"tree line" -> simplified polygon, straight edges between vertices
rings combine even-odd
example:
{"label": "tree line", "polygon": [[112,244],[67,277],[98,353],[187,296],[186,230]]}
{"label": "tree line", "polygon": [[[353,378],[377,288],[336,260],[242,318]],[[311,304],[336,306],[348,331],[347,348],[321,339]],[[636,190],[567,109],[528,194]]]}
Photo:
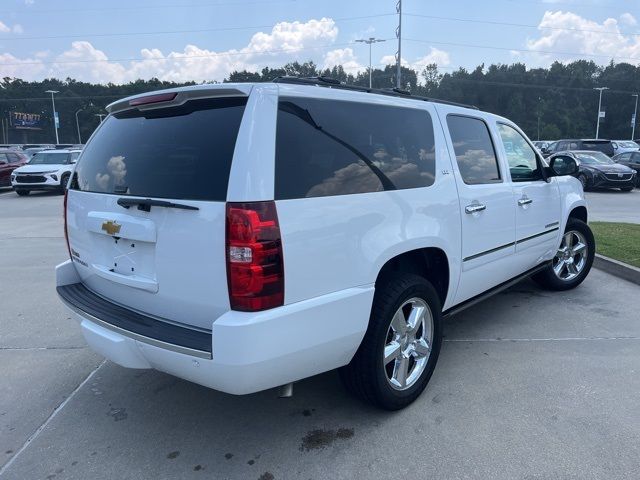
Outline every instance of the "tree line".
{"label": "tree line", "polygon": [[[592,61],[578,60],[570,63],[555,62],[548,68],[527,68],[523,63],[480,65],[471,71],[463,68],[444,73],[434,64],[425,66],[420,72],[403,66],[401,76],[403,88],[414,94],[473,105],[483,110],[507,117],[517,123],[531,139],[594,138],[598,106],[598,92],[593,88],[602,86],[610,88],[603,93],[602,110],[606,112],[600,126],[600,138],[626,139],[631,137],[635,98],[631,95],[640,91],[640,67],[625,63],[612,63],[602,67]],[[105,106],[122,97],[165,88],[195,84],[195,82],[177,83],[158,80],[140,80],[125,84],[92,84],[68,78],[64,80],[52,79],[30,82],[14,78],[4,78],[0,83],[0,117],[6,121],[11,111],[42,114],[43,130],[24,131],[9,129],[9,143],[50,143],[54,141],[51,102],[46,90],[58,90],[55,99],[60,121],[59,135],[61,143],[78,143],[76,111],[79,119],[81,140],[85,142],[100,121],[98,115],[104,113]],[[278,68],[265,67],[260,72],[238,71],[231,73],[223,82],[266,82],[283,75],[304,76],[328,76],[350,84],[368,86],[369,72],[350,73],[340,66],[324,69],[309,61],[304,63],[292,62]],[[374,88],[393,88],[396,84],[396,66],[372,70],[372,84]]]}

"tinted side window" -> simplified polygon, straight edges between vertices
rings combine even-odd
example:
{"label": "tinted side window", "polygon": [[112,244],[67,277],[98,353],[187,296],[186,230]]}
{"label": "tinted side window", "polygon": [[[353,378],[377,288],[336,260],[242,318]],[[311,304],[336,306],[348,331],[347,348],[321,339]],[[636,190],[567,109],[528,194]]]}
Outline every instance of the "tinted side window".
{"label": "tinted side window", "polygon": [[633,153],[632,160],[633,163],[640,163],[640,153]]}
{"label": "tinted side window", "polygon": [[498,128],[506,153],[511,175],[512,181],[529,181],[541,179],[541,173],[538,167],[536,154],[534,150],[520,133],[511,126],[504,124],[498,124]]}
{"label": "tinted side window", "polygon": [[0,163],[4,164],[7,163],[8,163],[8,158],[6,154],[2,153],[0,153]]}
{"label": "tinted side window", "polygon": [[628,153],[624,153],[617,156],[616,160],[621,161],[629,161],[630,157],[631,157],[631,153],[630,153],[626,152]]}
{"label": "tinted side window", "polygon": [[447,122],[458,165],[463,181],[467,184],[480,184],[501,182],[501,178],[494,148],[487,125],[481,119],[455,115],[448,115]]}
{"label": "tinted side window", "polygon": [[430,115],[423,110],[331,100],[282,97],[279,103],[276,140],[275,199],[286,199],[340,195],[431,186],[435,178],[435,151],[433,127]]}

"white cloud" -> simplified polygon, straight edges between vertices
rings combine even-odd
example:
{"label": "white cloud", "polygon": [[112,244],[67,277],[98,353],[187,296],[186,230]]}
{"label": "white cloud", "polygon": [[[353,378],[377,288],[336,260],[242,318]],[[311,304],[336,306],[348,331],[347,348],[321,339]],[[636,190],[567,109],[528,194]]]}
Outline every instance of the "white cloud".
{"label": "white cloud", "polygon": [[10,26],[0,21],[0,33],[8,33],[12,32],[18,34],[23,33],[23,29],[21,25],[19,24],[14,24],[13,27]]}
{"label": "white cloud", "polygon": [[448,66],[451,62],[449,53],[445,51],[438,49],[434,47],[430,47],[430,52],[426,55],[412,64],[414,68],[419,71],[428,65],[434,63],[440,66]]}
{"label": "white cloud", "polygon": [[[614,57],[620,61],[631,61],[633,57],[640,58],[640,37],[622,34],[617,20],[613,18],[607,18],[601,23],[584,18],[574,13],[559,11],[554,12],[546,11],[538,27],[541,33],[538,38],[527,40],[526,45],[529,50],[540,51],[538,58],[541,62],[548,62],[559,59],[563,61],[568,61],[588,55],[602,56],[601,60],[593,59],[601,63],[605,63]],[[575,55],[557,55],[545,53],[550,51],[567,52],[575,53]]]}
{"label": "white cloud", "polygon": [[[153,77],[174,81],[202,81],[221,80],[234,70],[245,70],[256,71],[266,66],[280,66],[286,62],[318,56],[322,52],[321,48],[334,43],[338,35],[338,29],[333,19],[324,18],[305,22],[281,22],[275,25],[270,32],[259,32],[253,35],[245,48],[216,51],[189,44],[181,51],[164,52],[156,48],[145,48],[139,52],[143,61],[111,62],[105,52],[96,48],[89,41],[76,41],[71,43],[71,48],[56,56],[53,64],[45,64],[43,60],[50,52],[38,52],[33,59],[19,59],[8,53],[2,55],[3,72],[8,71],[9,75],[27,79],[37,79],[46,76],[61,78],[70,77],[80,80],[103,83],[123,83],[141,78],[146,79]],[[340,51],[336,50],[324,57],[326,62],[341,56],[352,66],[358,65],[351,48]],[[16,64],[10,66],[5,63]]]}
{"label": "white cloud", "polygon": [[[448,66],[451,62],[449,53],[443,50],[438,49],[434,47],[430,47],[429,53],[419,58],[412,62],[407,61],[404,57],[401,60],[402,66],[411,68],[417,71],[421,71],[426,66],[434,63],[440,66]],[[381,58],[380,64],[385,65],[396,65],[396,59],[394,55],[386,55]]]}
{"label": "white cloud", "polygon": [[629,26],[633,26],[637,25],[637,21],[635,17],[630,13],[627,12],[620,15],[620,22]]}
{"label": "white cloud", "polygon": [[330,51],[325,54],[323,68],[331,68],[338,65],[342,65],[345,71],[354,75],[361,71],[366,70],[368,66],[361,65],[355,56],[352,48],[346,48],[342,49],[337,49]]}
{"label": "white cloud", "polygon": [[25,5],[33,5],[35,2],[35,0],[26,0],[24,1]]}
{"label": "white cloud", "polygon": [[2,77],[14,77],[26,80],[35,80],[42,79],[45,75],[46,69],[42,62],[36,58],[17,58],[9,53],[0,54],[0,65],[2,65]]}

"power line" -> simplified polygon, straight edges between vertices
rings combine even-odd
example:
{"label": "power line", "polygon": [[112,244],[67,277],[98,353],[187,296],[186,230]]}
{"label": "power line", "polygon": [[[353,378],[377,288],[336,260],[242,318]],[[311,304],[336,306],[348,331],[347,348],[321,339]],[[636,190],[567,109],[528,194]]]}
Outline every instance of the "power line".
{"label": "power line", "polygon": [[179,4],[168,4],[144,5],[121,7],[98,7],[57,9],[41,10],[37,8],[32,8],[19,11],[14,10],[12,11],[6,10],[0,11],[0,13],[12,15],[17,14],[30,14],[28,15],[43,13],[41,14],[62,13],[75,13],[83,11],[113,11],[157,9],[162,9],[179,8],[183,9],[196,8],[204,8],[224,6],[234,6],[241,7],[247,5],[266,5],[282,3],[293,3],[298,0],[265,0],[261,1],[237,2],[230,1],[226,2],[211,3]]}
{"label": "power line", "polygon": [[606,31],[591,29],[570,28],[564,27],[557,27],[536,25],[504,22],[500,21],[482,20],[460,18],[419,14],[406,13],[405,15],[411,17],[427,18],[431,19],[440,20],[483,24],[503,26],[509,26],[547,30],[571,31],[613,35],[617,35],[640,36],[640,33],[629,33]]}
{"label": "power line", "polygon": [[352,46],[355,42],[347,42],[345,43],[324,45],[296,48],[284,48],[269,50],[241,52],[223,52],[199,55],[190,55],[166,57],[160,57],[142,58],[138,57],[132,58],[89,60],[50,61],[7,62],[5,63],[0,63],[0,66],[44,65],[51,64],[59,65],[66,64],[108,63],[131,61],[130,62],[160,61],[167,60],[171,61],[178,60],[187,60],[199,58],[211,58],[231,56],[258,55],[277,53],[292,53],[309,50],[324,49],[345,46]]}
{"label": "power line", "polygon": [[[264,28],[274,28],[277,24],[270,24],[268,25],[240,26],[234,27],[224,27],[204,29],[176,30],[154,31],[142,32],[98,33],[75,34],[22,37],[8,37],[3,39],[3,41],[12,40],[34,40],[53,39],[76,38],[97,38],[108,37],[131,36],[162,35],[170,34],[201,33],[246,30],[250,30]],[[384,17],[387,16],[394,16],[397,14],[391,13],[378,14],[359,16],[314,20],[319,23],[337,22]]]}
{"label": "power line", "polygon": [[524,53],[533,53],[558,55],[577,56],[599,58],[618,59],[636,61],[640,61],[640,57],[633,57],[615,56],[603,54],[592,54],[573,52],[554,51],[544,50],[520,49],[516,48],[500,47],[481,45],[468,44],[464,43],[443,42],[428,40],[424,40],[405,38],[405,40],[420,43],[452,46],[461,47],[493,50],[506,51],[514,51]]}

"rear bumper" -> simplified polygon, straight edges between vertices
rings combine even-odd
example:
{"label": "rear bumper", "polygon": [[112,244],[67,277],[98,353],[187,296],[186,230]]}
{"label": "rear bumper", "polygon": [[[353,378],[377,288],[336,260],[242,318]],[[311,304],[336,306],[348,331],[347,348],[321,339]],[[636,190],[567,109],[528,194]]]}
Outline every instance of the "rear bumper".
{"label": "rear bumper", "polygon": [[[247,394],[278,386],[343,366],[349,362],[358,348],[366,330],[375,288],[371,286],[352,288],[262,312],[252,313],[229,311],[212,321],[210,355],[201,346],[193,351],[183,350],[184,339],[173,343],[165,336],[160,340],[147,335],[158,336],[150,330],[146,335],[124,329],[108,316],[91,311],[79,301],[60,295],[80,323],[85,339],[92,349],[118,364],[131,368],[153,368],[214,389],[233,394]],[[72,286],[80,282],[72,262],[68,261],[56,267],[57,288]]]}

